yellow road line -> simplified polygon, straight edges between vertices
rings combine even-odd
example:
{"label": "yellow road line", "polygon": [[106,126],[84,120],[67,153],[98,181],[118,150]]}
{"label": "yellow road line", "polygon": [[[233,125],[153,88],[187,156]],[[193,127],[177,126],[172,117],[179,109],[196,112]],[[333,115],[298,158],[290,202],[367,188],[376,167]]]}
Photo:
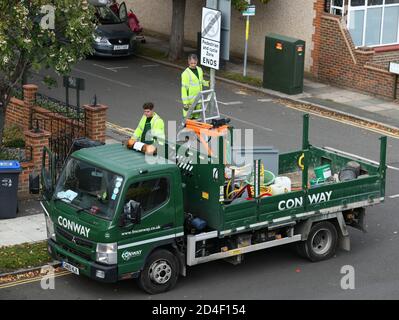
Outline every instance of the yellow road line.
{"label": "yellow road line", "polygon": [[[18,286],[35,282],[41,281],[43,277],[44,276],[40,275],[33,278],[25,279],[11,282],[3,284],[0,284],[0,289],[10,288],[11,287]],[[56,278],[72,274],[71,272],[67,271],[63,271],[56,273],[54,276],[54,278]]]}
{"label": "yellow road line", "polygon": [[130,128],[124,128],[120,126],[110,122],[107,122],[106,124],[107,128],[112,129],[125,134],[129,135],[129,136],[133,134],[134,132],[134,130]]}

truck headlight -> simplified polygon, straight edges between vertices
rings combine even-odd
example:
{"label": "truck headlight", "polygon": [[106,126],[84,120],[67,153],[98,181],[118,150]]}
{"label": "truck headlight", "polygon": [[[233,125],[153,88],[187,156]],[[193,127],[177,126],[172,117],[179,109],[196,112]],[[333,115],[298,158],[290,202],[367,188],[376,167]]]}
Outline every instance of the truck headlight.
{"label": "truck headlight", "polygon": [[100,244],[97,244],[96,253],[96,260],[97,262],[110,265],[117,264],[117,243],[103,244],[98,243]]}
{"label": "truck headlight", "polygon": [[52,239],[52,240],[56,241],[56,236],[55,231],[54,224],[49,216],[46,215],[45,217],[46,221],[47,237],[48,239]]}

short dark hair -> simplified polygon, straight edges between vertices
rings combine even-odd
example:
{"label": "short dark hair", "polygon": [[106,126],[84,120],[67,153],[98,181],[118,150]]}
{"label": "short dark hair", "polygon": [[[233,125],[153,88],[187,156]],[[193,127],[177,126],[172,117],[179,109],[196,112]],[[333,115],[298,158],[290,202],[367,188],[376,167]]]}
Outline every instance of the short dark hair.
{"label": "short dark hair", "polygon": [[154,108],[154,104],[150,102],[148,102],[144,104],[143,107],[144,110],[153,110]]}
{"label": "short dark hair", "polygon": [[191,53],[193,54],[189,54],[188,57],[188,59],[189,61],[193,59],[193,60],[197,60],[198,62],[198,58],[197,54]]}

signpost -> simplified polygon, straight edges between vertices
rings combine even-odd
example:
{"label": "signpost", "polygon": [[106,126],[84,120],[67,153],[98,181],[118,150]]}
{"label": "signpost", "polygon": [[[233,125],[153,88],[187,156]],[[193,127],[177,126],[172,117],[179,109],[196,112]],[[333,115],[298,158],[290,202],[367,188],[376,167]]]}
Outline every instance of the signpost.
{"label": "signpost", "polygon": [[391,62],[390,61],[389,68],[389,72],[395,74],[394,90],[393,97],[395,100],[397,97],[397,88],[398,84],[399,68],[399,63]]}
{"label": "signpost", "polygon": [[210,8],[205,8],[204,6],[202,14],[202,24],[201,55],[201,65],[211,68],[210,77],[211,89],[215,89],[215,70],[219,70],[220,62],[220,55],[221,23],[221,18],[222,14],[221,11]]}

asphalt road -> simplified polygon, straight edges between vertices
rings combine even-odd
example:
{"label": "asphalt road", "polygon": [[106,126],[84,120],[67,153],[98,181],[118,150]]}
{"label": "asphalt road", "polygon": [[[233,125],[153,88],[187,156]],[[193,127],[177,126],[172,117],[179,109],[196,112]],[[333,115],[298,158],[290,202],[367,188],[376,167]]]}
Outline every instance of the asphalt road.
{"label": "asphalt road", "polygon": [[[318,263],[311,263],[297,256],[291,247],[276,248],[246,255],[244,263],[238,266],[233,266],[223,261],[217,261],[189,268],[187,278],[181,278],[173,291],[155,296],[147,296],[131,281],[108,285],[72,275],[56,278],[55,290],[42,290],[38,282],[0,290],[0,299],[143,299],[147,300],[168,299],[327,299],[399,299],[399,293],[399,197],[391,197],[399,194],[399,140],[389,137],[388,162],[392,169],[388,169],[387,196],[385,204],[369,208],[367,212],[368,234],[350,228],[352,251],[348,252],[340,251],[331,260]],[[179,70],[159,65],[136,58],[117,60],[91,59],[81,63],[74,69],[73,75],[86,78],[86,90],[82,95],[82,101],[87,102],[96,94],[100,103],[109,104],[108,120],[123,127],[135,127],[142,113],[141,105],[148,100],[154,102],[158,112],[166,121],[180,119],[179,96]],[[222,113],[232,118],[235,128],[254,129],[255,145],[274,146],[284,153],[301,147],[302,113],[273,102],[269,97],[217,82],[217,91]],[[352,153],[375,161],[379,161],[379,134],[317,116],[311,116],[310,140],[313,145],[325,146]],[[353,266],[355,271],[355,290],[343,290],[340,285],[342,277],[341,268],[347,265]],[[62,87],[49,92],[42,85],[39,91],[63,99],[65,95]]]}

